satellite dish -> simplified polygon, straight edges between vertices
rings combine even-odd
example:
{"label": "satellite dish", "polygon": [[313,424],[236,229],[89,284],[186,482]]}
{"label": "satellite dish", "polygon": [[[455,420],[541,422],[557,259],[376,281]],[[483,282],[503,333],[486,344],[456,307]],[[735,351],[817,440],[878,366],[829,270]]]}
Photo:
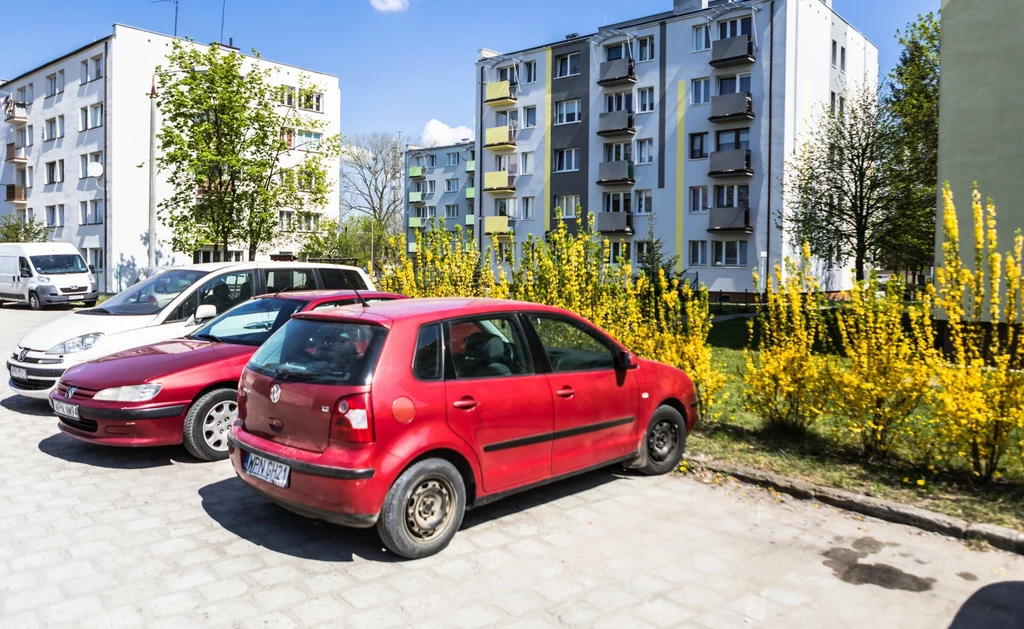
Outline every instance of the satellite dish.
{"label": "satellite dish", "polygon": [[104,172],[104,168],[101,162],[90,162],[87,167],[87,176],[91,178],[98,178],[102,176]]}

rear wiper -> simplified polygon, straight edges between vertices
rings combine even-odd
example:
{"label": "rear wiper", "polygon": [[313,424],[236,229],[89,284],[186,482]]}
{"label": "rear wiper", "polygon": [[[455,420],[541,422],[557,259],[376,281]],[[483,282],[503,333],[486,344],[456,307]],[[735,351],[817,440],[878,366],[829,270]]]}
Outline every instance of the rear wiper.
{"label": "rear wiper", "polygon": [[286,379],[290,376],[305,375],[307,371],[283,366],[274,367],[274,372],[277,378],[282,379]]}

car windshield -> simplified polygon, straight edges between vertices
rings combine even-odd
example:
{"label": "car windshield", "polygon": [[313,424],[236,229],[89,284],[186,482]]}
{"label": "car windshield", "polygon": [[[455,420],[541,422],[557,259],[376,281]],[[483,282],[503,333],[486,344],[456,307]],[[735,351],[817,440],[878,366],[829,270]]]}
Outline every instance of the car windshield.
{"label": "car windshield", "polygon": [[277,379],[329,385],[353,385],[366,383],[374,370],[387,330],[379,326],[345,322],[334,322],[294,319],[289,321],[259,349],[247,365],[259,373]]}
{"label": "car windshield", "polygon": [[279,298],[258,298],[239,305],[213,320],[191,335],[194,338],[241,345],[260,346],[276,331],[287,322],[294,313],[302,309],[306,302],[298,300]]}
{"label": "car windshield", "polygon": [[178,269],[165,271],[130,287],[106,301],[98,308],[79,311],[85,314],[121,315],[152,315],[158,313],[172,302],[175,298],[209,273],[209,271],[189,269]]}
{"label": "car windshield", "polygon": [[80,255],[74,254],[57,254],[55,255],[42,255],[30,257],[32,264],[38,273],[44,275],[77,274],[88,272],[88,267]]}

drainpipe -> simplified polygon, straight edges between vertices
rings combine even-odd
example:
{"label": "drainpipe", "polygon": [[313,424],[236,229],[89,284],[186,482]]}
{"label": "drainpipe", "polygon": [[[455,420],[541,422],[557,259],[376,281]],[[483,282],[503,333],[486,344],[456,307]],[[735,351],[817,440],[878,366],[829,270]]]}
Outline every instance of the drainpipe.
{"label": "drainpipe", "polygon": [[771,188],[773,184],[772,179],[773,151],[773,116],[774,94],[774,34],[775,0],[772,0],[770,10],[770,21],[769,30],[770,34],[769,45],[769,87],[768,94],[769,98],[768,109],[768,166],[767,170],[768,184],[766,228],[766,262],[764,272],[765,291],[767,291],[767,277],[770,272],[771,258],[771,251],[772,199]]}

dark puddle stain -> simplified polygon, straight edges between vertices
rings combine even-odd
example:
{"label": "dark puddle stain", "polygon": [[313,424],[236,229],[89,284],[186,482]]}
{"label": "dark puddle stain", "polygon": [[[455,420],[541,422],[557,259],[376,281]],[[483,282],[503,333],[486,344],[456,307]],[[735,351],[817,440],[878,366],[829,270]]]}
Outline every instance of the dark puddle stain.
{"label": "dark puddle stain", "polygon": [[865,564],[859,562],[868,556],[879,552],[886,544],[869,537],[865,537],[854,541],[851,545],[853,549],[834,547],[824,552],[824,565],[832,569],[835,576],[845,582],[856,585],[870,584],[891,590],[898,590],[914,592],[924,592],[932,589],[935,580],[931,578],[924,578],[913,575],[886,564]]}
{"label": "dark puddle stain", "polygon": [[958,572],[956,575],[966,581],[977,581],[978,577],[974,574],[970,572]]}

